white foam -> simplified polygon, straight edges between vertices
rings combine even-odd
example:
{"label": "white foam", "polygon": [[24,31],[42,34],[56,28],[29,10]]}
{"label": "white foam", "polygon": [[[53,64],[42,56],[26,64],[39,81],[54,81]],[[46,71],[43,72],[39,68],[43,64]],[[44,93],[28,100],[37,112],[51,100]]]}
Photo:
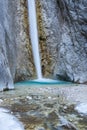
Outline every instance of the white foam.
{"label": "white foam", "polygon": [[38,78],[40,79],[33,80],[33,81],[46,83],[57,83],[59,81],[57,80],[50,79],[42,78]]}

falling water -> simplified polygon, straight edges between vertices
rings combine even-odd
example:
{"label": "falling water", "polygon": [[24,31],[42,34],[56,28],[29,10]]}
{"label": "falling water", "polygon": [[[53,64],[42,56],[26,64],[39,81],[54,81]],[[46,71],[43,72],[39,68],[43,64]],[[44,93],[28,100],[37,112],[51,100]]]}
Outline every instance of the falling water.
{"label": "falling water", "polygon": [[35,4],[35,0],[28,0],[28,9],[29,21],[30,31],[30,35],[32,47],[33,54],[35,65],[37,75],[38,79],[42,79],[41,65],[40,61],[39,46],[38,34],[37,27],[36,11]]}
{"label": "falling water", "polygon": [[38,79],[33,81],[40,82],[52,83],[55,82],[53,83],[59,82],[57,80],[47,79],[46,79],[42,77],[41,64],[39,50],[39,46],[38,33],[37,24],[36,11],[35,4],[35,0],[28,0],[28,15],[29,19],[30,33],[31,42],[32,46],[33,54],[35,65],[37,75]]}

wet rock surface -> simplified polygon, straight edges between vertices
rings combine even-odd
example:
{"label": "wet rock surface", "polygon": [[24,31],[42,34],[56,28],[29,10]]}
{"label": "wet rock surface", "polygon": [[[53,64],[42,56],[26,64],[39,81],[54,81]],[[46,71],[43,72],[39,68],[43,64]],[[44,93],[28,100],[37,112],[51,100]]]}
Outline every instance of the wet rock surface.
{"label": "wet rock surface", "polygon": [[29,28],[28,19],[28,15],[27,0],[23,0],[21,1],[17,1],[16,8],[17,8],[16,11],[16,25],[17,29],[15,30],[17,30],[16,35],[17,35],[16,37],[17,53],[16,72],[15,79],[16,83],[18,81],[29,80],[32,76],[34,79],[35,73],[34,63],[32,53],[32,48],[30,42]]}
{"label": "wet rock surface", "polygon": [[87,104],[87,95],[83,93],[83,92],[87,90],[87,86],[85,85],[61,85],[32,85],[30,84],[29,86],[19,85],[21,86],[16,85],[15,90],[10,91],[6,91],[0,94],[0,107],[6,108],[10,110],[13,115],[14,115],[24,124],[25,130],[86,130],[87,128],[87,114],[81,115],[81,113],[76,110],[75,109],[76,106],[81,103],[86,102]]}

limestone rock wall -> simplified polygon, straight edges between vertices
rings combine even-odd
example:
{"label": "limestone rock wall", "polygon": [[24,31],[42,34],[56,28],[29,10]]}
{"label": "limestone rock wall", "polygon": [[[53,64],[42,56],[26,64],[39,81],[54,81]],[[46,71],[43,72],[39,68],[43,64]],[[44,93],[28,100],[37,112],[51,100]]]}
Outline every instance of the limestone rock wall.
{"label": "limestone rock wall", "polygon": [[56,77],[53,75],[56,75],[52,73],[54,73],[55,65],[57,65],[58,61],[58,44],[60,44],[61,36],[61,18],[60,11],[57,5],[57,1],[55,0],[48,1],[46,0],[40,0],[41,6],[42,21],[43,25],[43,29],[45,33],[46,38],[46,42],[45,43],[47,47],[47,49],[49,53],[50,61],[47,65],[46,67],[50,69],[52,79],[53,78]]}
{"label": "limestone rock wall", "polygon": [[52,56],[52,63],[54,74],[58,79],[61,79],[76,82],[80,83],[84,83],[87,82],[87,40],[87,1],[85,0],[82,1],[82,0],[75,1],[71,0],[72,1],[62,0],[50,0],[52,1],[41,0],[42,10],[42,15],[44,26],[44,27],[46,38],[47,49],[50,51],[50,55]]}
{"label": "limestone rock wall", "polygon": [[4,1],[0,1],[0,90],[2,90],[6,88],[8,88],[12,89],[13,87],[13,80],[15,75],[16,61],[15,63],[16,59],[16,51],[15,36],[15,27],[14,20],[15,22],[14,16],[15,12],[14,14],[15,9],[14,2],[10,0],[11,1],[7,0],[2,0]]}
{"label": "limestone rock wall", "polygon": [[59,78],[60,77],[70,81],[81,83],[83,83],[87,82],[87,1],[85,0],[82,1],[82,0],[75,1],[71,0],[72,1],[62,0],[57,1],[57,3],[61,13],[62,18],[62,22],[61,31],[62,29],[61,36],[61,41],[59,45],[58,43],[58,61],[59,59],[57,66],[56,64],[55,74],[57,74]]}
{"label": "limestone rock wall", "polygon": [[35,67],[33,61],[32,50],[30,42],[29,33],[28,15],[27,2],[27,0],[18,0],[16,5],[17,7],[16,14],[15,18],[16,16],[16,21],[17,31],[16,35],[17,35],[16,39],[17,53],[17,63],[16,61],[17,65],[16,70],[15,80],[16,82],[19,81],[27,80],[32,79],[36,77]]}
{"label": "limestone rock wall", "polygon": [[43,7],[41,1],[39,0],[37,0],[36,3],[37,18],[38,29],[39,39],[39,44],[40,52],[39,50],[40,54],[41,61],[42,73],[43,77],[52,77],[52,55],[51,57],[50,52],[47,46],[47,38],[45,30],[44,21],[43,15],[41,14],[43,14],[42,11],[43,8],[41,7]]}

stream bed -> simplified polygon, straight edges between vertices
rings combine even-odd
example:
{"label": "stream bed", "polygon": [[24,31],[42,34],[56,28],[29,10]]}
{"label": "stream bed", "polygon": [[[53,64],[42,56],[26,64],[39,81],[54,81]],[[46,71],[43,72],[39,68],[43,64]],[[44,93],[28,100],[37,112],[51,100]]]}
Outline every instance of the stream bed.
{"label": "stream bed", "polygon": [[[14,115],[23,123],[25,130],[87,130],[87,89],[87,85],[69,84],[55,84],[53,85],[49,84],[43,85],[45,84],[26,84],[28,85],[20,84],[16,84],[15,86],[15,90],[1,92],[0,95],[0,107],[2,108],[9,109],[11,114]],[[83,112],[79,111],[79,109],[83,109],[84,107],[84,111]],[[85,106],[83,106],[79,104],[83,104]],[[79,107],[81,106],[82,108]]]}

